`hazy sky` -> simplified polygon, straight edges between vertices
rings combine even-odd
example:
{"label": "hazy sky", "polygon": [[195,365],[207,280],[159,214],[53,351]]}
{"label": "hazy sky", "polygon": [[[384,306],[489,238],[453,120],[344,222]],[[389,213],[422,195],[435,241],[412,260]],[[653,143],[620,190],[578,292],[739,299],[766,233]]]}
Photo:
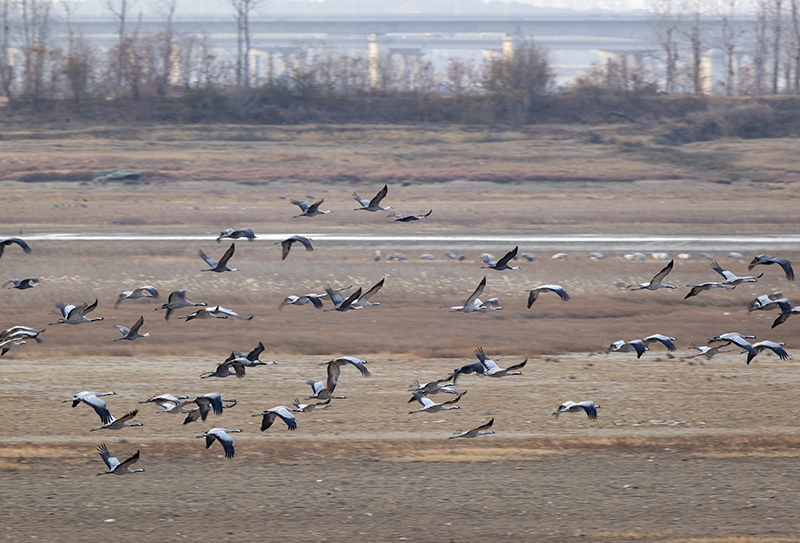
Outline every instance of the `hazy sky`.
{"label": "hazy sky", "polygon": [[[644,9],[649,0],[492,0],[491,2],[482,0],[268,0],[258,13],[266,16],[277,13],[284,14],[324,14],[419,13],[437,13],[441,14],[452,13],[531,13],[564,9],[577,10],[598,10],[621,11]],[[177,16],[226,15],[233,12],[227,0],[177,0]],[[89,15],[101,15],[107,13],[106,0],[69,0],[79,6],[78,14]],[[145,15],[156,14],[155,8],[164,0],[127,0],[132,5],[135,13],[141,12]],[[111,0],[117,4],[121,0]]]}

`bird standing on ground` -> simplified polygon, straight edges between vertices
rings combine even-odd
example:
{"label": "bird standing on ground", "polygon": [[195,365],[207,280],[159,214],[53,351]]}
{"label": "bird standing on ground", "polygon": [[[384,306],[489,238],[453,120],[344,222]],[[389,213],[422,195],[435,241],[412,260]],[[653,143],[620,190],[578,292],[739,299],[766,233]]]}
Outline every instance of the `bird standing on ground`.
{"label": "bird standing on ground", "polygon": [[521,269],[517,266],[509,266],[508,262],[516,257],[518,252],[518,245],[515,248],[507,253],[500,259],[496,262],[493,262],[488,256],[482,260],[487,265],[481,268],[490,268],[497,271],[510,270],[514,270]]}
{"label": "bird standing on ground", "polygon": [[220,243],[222,239],[239,239],[243,237],[247,239],[252,243],[257,236],[253,233],[252,229],[246,228],[241,230],[227,229],[221,232],[217,239],[216,238],[217,243]]}
{"label": "bird standing on ground", "polygon": [[674,260],[671,260],[668,265],[664,267],[661,271],[654,276],[650,282],[646,283],[642,283],[636,286],[632,285],[627,288],[630,290],[657,290],[663,288],[674,289],[677,287],[670,285],[666,285],[662,283],[665,278],[673,269]]}
{"label": "bird standing on ground", "polygon": [[157,299],[159,298],[159,294],[156,288],[150,285],[146,285],[138,288],[132,291],[127,291],[120,293],[117,300],[114,305],[115,310],[122,301],[130,299],[146,298]]}
{"label": "bird standing on ground", "polygon": [[113,341],[128,340],[134,340],[139,338],[148,337],[151,335],[149,332],[140,335],[138,332],[144,322],[143,317],[141,315],[134,325],[129,329],[123,326],[113,325],[122,333],[122,337],[116,339]]}
{"label": "bird standing on ground", "polygon": [[101,444],[97,449],[108,469],[107,471],[96,474],[99,475],[110,474],[121,475],[129,473],[144,472],[145,468],[137,469],[131,469],[131,466],[139,460],[140,456],[140,451],[138,451],[126,460],[121,462],[109,452],[105,444]]}
{"label": "bird standing on ground", "polygon": [[280,242],[276,242],[275,244],[280,244],[282,248],[282,256],[281,261],[285,260],[289,253],[292,245],[294,242],[298,242],[302,244],[305,248],[309,252],[314,250],[310,239],[303,236],[298,235],[294,235]]}
{"label": "bird standing on ground", "polygon": [[559,406],[556,412],[551,414],[557,418],[560,414],[569,412],[570,413],[574,412],[585,411],[589,419],[593,421],[597,421],[597,409],[601,407],[600,405],[596,405],[593,401],[584,401],[576,403],[568,400]]}
{"label": "bird standing on ground", "polygon": [[794,281],[795,277],[791,263],[789,260],[782,258],[762,254],[756,256],[748,265],[748,271],[757,265],[771,265],[776,264],[780,265],[784,272],[787,280]]}
{"label": "bird standing on ground", "polygon": [[15,238],[8,238],[0,241],[0,257],[2,257],[5,247],[12,244],[16,244],[20,246],[26,254],[32,253],[32,250],[25,241],[20,238],[13,237]]}
{"label": "bird standing on ground", "polygon": [[393,209],[391,206],[383,207],[379,203],[385,198],[388,193],[388,186],[386,185],[370,200],[362,198],[353,191],[352,196],[361,206],[360,208],[356,208],[355,210],[364,210],[373,212]]}
{"label": "bird standing on ground", "polygon": [[213,428],[200,435],[196,436],[196,438],[206,438],[206,449],[208,449],[213,443],[215,439],[219,441],[223,448],[226,458],[233,458],[235,454],[233,439],[227,434],[242,432],[242,429],[235,430],[231,430],[223,428]]}
{"label": "bird standing on ground", "polygon": [[238,268],[228,268],[227,263],[234,254],[235,250],[235,243],[231,243],[230,247],[225,252],[219,262],[208,256],[201,250],[198,250],[198,255],[211,267],[208,269],[204,269],[200,271],[207,271],[220,273],[228,271],[239,271]]}

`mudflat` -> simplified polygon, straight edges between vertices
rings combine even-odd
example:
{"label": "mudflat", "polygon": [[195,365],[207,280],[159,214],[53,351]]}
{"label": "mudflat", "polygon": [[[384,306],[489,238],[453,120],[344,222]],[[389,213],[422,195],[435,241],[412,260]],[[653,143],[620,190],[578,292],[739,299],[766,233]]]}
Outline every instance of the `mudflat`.
{"label": "mudflat", "polygon": [[[312,253],[295,246],[284,262],[272,240],[237,241],[230,274],[203,273],[198,248],[218,260],[231,241],[214,241],[222,229],[249,227],[262,234],[486,235],[610,234],[741,235],[794,233],[797,191],[791,177],[730,180],[657,162],[658,176],[643,176],[649,159],[640,152],[635,176],[614,180],[613,152],[569,139],[569,148],[542,159],[541,170],[570,172],[582,145],[594,179],[495,181],[465,178],[429,183],[416,176],[432,165],[420,133],[393,139],[370,131],[353,141],[321,142],[317,136],[293,137],[290,152],[282,142],[221,141],[214,143],[231,176],[256,177],[246,166],[250,157],[265,171],[280,143],[294,176],[244,183],[212,176],[209,146],[178,137],[173,142],[73,139],[13,140],[3,148],[4,237],[70,233],[160,235],[159,240],[38,241],[29,255],[10,245],[0,259],[1,279],[39,277],[40,288],[3,291],[3,329],[19,324],[43,329],[42,342],[16,346],[0,359],[0,472],[6,491],[0,496],[8,521],[2,529],[8,541],[74,541],[96,538],[130,541],[210,540],[383,541],[792,541],[798,538],[798,481],[797,322],[770,328],[778,312],[746,311],[755,296],[780,291],[791,300],[798,289],[775,266],[754,268],[711,246],[706,251],[737,275],[765,274],[756,282],[683,300],[691,285],[720,279],[698,247],[687,260],[670,251],[676,267],[665,281],[676,290],[630,291],[627,286],[647,281],[664,266],[646,246],[647,261],[630,261],[614,250],[598,261],[582,251],[554,261],[550,252],[519,246],[537,259],[514,262],[522,269],[500,272],[481,268],[481,253],[499,257],[512,248],[479,242],[316,242]],[[48,170],[131,168],[163,159],[167,150],[199,168],[184,178],[153,175],[141,183],[24,182],[16,178],[25,159],[34,168],[60,157]],[[521,375],[498,378],[460,375],[458,410],[419,414],[408,390],[412,383],[444,379],[457,367],[473,362],[479,346],[503,368],[528,359]],[[366,359],[371,378],[345,366],[329,408],[296,415],[298,429],[291,433],[280,420],[261,433],[258,412],[311,395],[307,380],[325,380],[323,363],[342,354]],[[448,143],[440,133],[428,147],[460,157],[502,168],[504,158],[555,147],[556,138]],[[289,294],[323,293],[323,286],[368,288],[384,277],[385,287],[371,300],[382,305],[343,313],[279,304]],[[339,150],[330,160],[352,159],[408,153],[399,163],[408,180],[394,182],[363,170],[357,179],[314,178],[309,167],[327,172],[319,147]],[[222,414],[191,424],[141,401],[163,392],[193,397],[214,391],[239,402]],[[764,350],[749,365],[735,347],[707,361],[688,347],[732,330],[787,344],[787,361]],[[90,407],[62,403],[81,390],[117,393],[104,398],[115,417],[136,409],[141,427],[94,431],[101,423]],[[230,308],[248,319],[181,320],[191,309],[177,310],[168,321],[156,308],[181,287],[192,300]],[[248,368],[244,379],[199,379],[234,351],[249,351],[261,340],[267,348],[260,358],[277,364]],[[391,212],[354,211],[353,191],[368,199],[388,181],[389,195],[383,203],[398,213],[432,213],[429,218],[408,224],[391,222]],[[656,332],[678,338],[674,354],[657,343],[642,355],[603,352],[612,341],[637,339]],[[92,303],[103,322],[52,325],[56,303]],[[106,469],[95,449],[103,442],[121,461],[139,450],[141,474],[95,476]],[[461,305],[485,275],[488,283],[481,299],[497,297],[503,310],[462,315],[446,307]],[[235,458],[224,459],[219,442],[207,449],[196,436],[213,427],[234,428]],[[756,164],[769,153],[763,142],[725,142],[741,164]],[[566,400],[592,400],[601,406],[596,422],[579,413],[550,415]],[[299,211],[289,199],[324,198],[328,216],[292,219]],[[127,343],[112,325],[131,326],[141,314],[151,336]],[[552,283],[565,286],[570,302],[545,292],[527,309],[527,289]],[[120,292],[154,284],[162,298],[115,301]],[[448,438],[492,419],[495,434],[469,439]],[[774,161],[774,169],[792,170],[789,159]],[[773,152],[782,157],[788,140],[779,140]],[[171,234],[200,237],[189,241],[164,239]],[[465,258],[460,262],[444,256],[448,249]],[[779,255],[798,261],[796,250]],[[401,251],[405,261],[386,259]],[[440,392],[435,402],[455,398]]]}

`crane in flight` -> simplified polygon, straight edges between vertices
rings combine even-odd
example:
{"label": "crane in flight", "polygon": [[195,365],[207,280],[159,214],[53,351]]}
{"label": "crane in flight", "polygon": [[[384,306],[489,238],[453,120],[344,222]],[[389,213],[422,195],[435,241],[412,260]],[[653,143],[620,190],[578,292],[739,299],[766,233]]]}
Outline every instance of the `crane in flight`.
{"label": "crane in flight", "polygon": [[778,264],[783,269],[786,279],[793,282],[795,278],[791,262],[786,259],[762,254],[756,256],[748,265],[748,271],[758,265],[771,265]]}
{"label": "crane in flight", "polygon": [[236,239],[245,238],[252,243],[257,236],[253,233],[252,229],[248,228],[238,230],[230,229],[230,228],[221,232],[217,239],[216,238],[217,243],[220,243],[222,239]]}
{"label": "crane in flight", "polygon": [[666,285],[662,282],[673,269],[674,260],[670,260],[669,264],[656,274],[649,282],[636,285],[632,285],[627,288],[630,290],[657,290],[663,288],[674,289],[677,287],[670,285]]}
{"label": "crane in flight", "polygon": [[383,199],[388,195],[388,185],[384,185],[384,187],[370,200],[365,199],[360,197],[357,193],[353,192],[352,195],[353,199],[357,201],[361,206],[360,208],[355,208],[355,210],[364,210],[372,212],[383,211],[392,209],[391,205],[383,208],[380,204]]}
{"label": "crane in flight", "polygon": [[213,428],[202,434],[195,437],[198,438],[206,437],[206,450],[212,445],[215,440],[219,441],[223,448],[224,452],[226,458],[233,458],[235,454],[233,439],[227,434],[242,432],[242,429],[235,430],[231,430],[224,428]]}
{"label": "crane in flight", "polygon": [[561,413],[570,413],[584,411],[588,417],[590,421],[597,421],[597,409],[602,406],[596,404],[592,401],[585,401],[579,402],[567,401],[559,406],[556,412],[551,414],[557,418]]}
{"label": "crane in flight", "polygon": [[449,437],[449,439],[462,438],[473,438],[482,435],[494,434],[494,431],[489,430],[492,426],[494,422],[494,417],[489,422],[470,430],[463,432],[459,430],[455,435]]}
{"label": "crane in flight", "polygon": [[207,271],[221,273],[228,271],[239,271],[238,268],[228,268],[227,264],[234,254],[235,250],[235,243],[232,243],[223,255],[219,262],[208,256],[201,250],[198,250],[198,255],[211,267],[200,271]]}
{"label": "crane in flight", "polygon": [[96,474],[98,475],[111,474],[118,475],[122,475],[130,473],[145,472],[145,468],[135,469],[131,469],[131,466],[139,460],[140,456],[140,451],[138,451],[123,462],[121,462],[111,454],[105,444],[101,444],[97,449],[100,455],[108,469],[104,472]]}

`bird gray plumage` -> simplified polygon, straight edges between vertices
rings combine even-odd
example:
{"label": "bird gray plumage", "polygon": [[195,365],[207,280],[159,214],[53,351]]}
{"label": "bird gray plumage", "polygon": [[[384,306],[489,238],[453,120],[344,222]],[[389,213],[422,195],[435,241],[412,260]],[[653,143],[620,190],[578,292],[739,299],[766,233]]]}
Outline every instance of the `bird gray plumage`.
{"label": "bird gray plumage", "polygon": [[675,289],[677,287],[670,285],[666,285],[662,283],[666,276],[673,270],[674,260],[670,260],[669,264],[666,266],[653,277],[650,282],[637,285],[632,285],[627,288],[630,290],[657,290],[661,288]]}
{"label": "bird gray plumage", "polygon": [[314,249],[311,243],[312,240],[303,236],[298,235],[294,235],[280,242],[276,242],[275,244],[280,244],[282,248],[282,255],[281,259],[282,261],[286,259],[290,251],[292,244],[296,242],[301,243],[305,247],[306,251],[313,251]]}
{"label": "bird gray plumage", "polygon": [[0,257],[2,257],[5,247],[12,244],[16,244],[20,246],[27,255],[33,251],[26,242],[20,238],[12,237],[0,241]]}
{"label": "bird gray plumage", "polygon": [[295,431],[297,428],[297,423],[294,415],[286,406],[281,405],[251,416],[255,417],[262,416],[262,420],[261,431],[264,431],[272,426],[275,421],[278,417],[285,422],[289,431]]}
{"label": "bird gray plumage", "polygon": [[357,210],[364,210],[374,212],[379,211],[383,211],[392,209],[391,205],[383,208],[380,204],[383,199],[388,195],[388,185],[384,185],[384,187],[370,200],[365,199],[360,197],[357,193],[353,192],[352,196],[362,207],[354,209]]}
{"label": "bird gray plumage", "polygon": [[14,289],[25,290],[39,286],[40,282],[39,278],[32,277],[30,278],[21,279],[15,278],[5,282],[2,286],[5,287],[8,285],[14,285],[7,288]]}
{"label": "bird gray plumage", "polygon": [[587,401],[577,402],[567,401],[559,406],[556,412],[551,414],[557,418],[560,414],[568,412],[572,413],[573,412],[585,411],[589,419],[593,421],[597,421],[597,409],[601,407],[600,405],[596,405],[593,401]]}
{"label": "bird gray plumage", "polygon": [[299,206],[302,212],[302,213],[293,217],[293,218],[304,217],[312,217],[323,214],[328,214],[333,212],[330,210],[320,211],[319,206],[324,202],[324,198],[318,201],[311,204],[305,201],[291,200],[292,204]]}
{"label": "bird gray plumage", "polygon": [[256,237],[257,237],[252,230],[253,229],[247,228],[238,230],[230,229],[230,228],[221,232],[217,239],[216,238],[217,243],[220,243],[222,239],[239,239],[243,237],[247,239],[248,241],[253,242]]}
{"label": "bird gray plumage", "polygon": [[157,299],[159,298],[159,293],[155,287],[151,285],[147,285],[138,288],[132,291],[127,291],[120,293],[117,300],[113,306],[116,310],[118,306],[123,300],[144,298]]}
{"label": "bird gray plumage", "polygon": [[235,430],[231,430],[224,428],[213,428],[202,434],[195,437],[198,438],[206,437],[206,449],[208,449],[216,439],[222,445],[224,452],[225,458],[233,458],[235,455],[233,440],[228,434],[242,432],[242,429]]}
{"label": "bird gray plumage", "polygon": [[518,251],[518,246],[515,247],[496,262],[492,262],[491,258],[484,258],[483,261],[486,265],[481,268],[490,268],[499,271],[521,269],[517,266],[509,266],[508,262],[516,258]]}
{"label": "bird gray plumage", "polygon": [[135,469],[131,469],[131,466],[139,460],[140,456],[140,451],[137,450],[137,452],[122,462],[112,455],[105,444],[101,444],[97,449],[100,455],[108,469],[104,472],[96,474],[99,475],[110,474],[121,475],[129,473],[144,472],[145,468]]}
{"label": "bird gray plumage", "polygon": [[527,308],[530,308],[537,299],[541,291],[549,291],[558,295],[562,301],[570,301],[570,296],[561,285],[543,285],[532,289],[528,290],[529,294],[527,304]]}
{"label": "bird gray plumage", "polygon": [[198,255],[211,267],[200,271],[207,271],[221,273],[228,271],[239,271],[238,268],[228,268],[227,264],[234,254],[235,250],[235,243],[231,243],[229,247],[225,252],[219,262],[208,256],[201,250],[198,250]]}
{"label": "bird gray plumage", "polygon": [[140,335],[139,330],[144,323],[143,316],[140,316],[133,326],[129,329],[123,326],[113,325],[122,333],[122,337],[116,339],[113,341],[128,340],[134,340],[139,338],[148,337],[151,335],[149,332]]}
{"label": "bird gray plumage", "polygon": [[748,265],[748,270],[752,270],[752,268],[758,265],[769,265],[778,264],[783,269],[786,279],[793,282],[795,278],[791,262],[786,259],[762,254],[756,256]]}
{"label": "bird gray plumage", "polygon": [[201,302],[197,303],[186,300],[185,294],[186,296],[187,289],[181,289],[171,293],[168,299],[168,303],[162,305],[162,306],[154,309],[156,310],[166,309],[165,320],[169,320],[171,313],[176,309],[187,307],[200,306],[207,306],[207,302]]}

